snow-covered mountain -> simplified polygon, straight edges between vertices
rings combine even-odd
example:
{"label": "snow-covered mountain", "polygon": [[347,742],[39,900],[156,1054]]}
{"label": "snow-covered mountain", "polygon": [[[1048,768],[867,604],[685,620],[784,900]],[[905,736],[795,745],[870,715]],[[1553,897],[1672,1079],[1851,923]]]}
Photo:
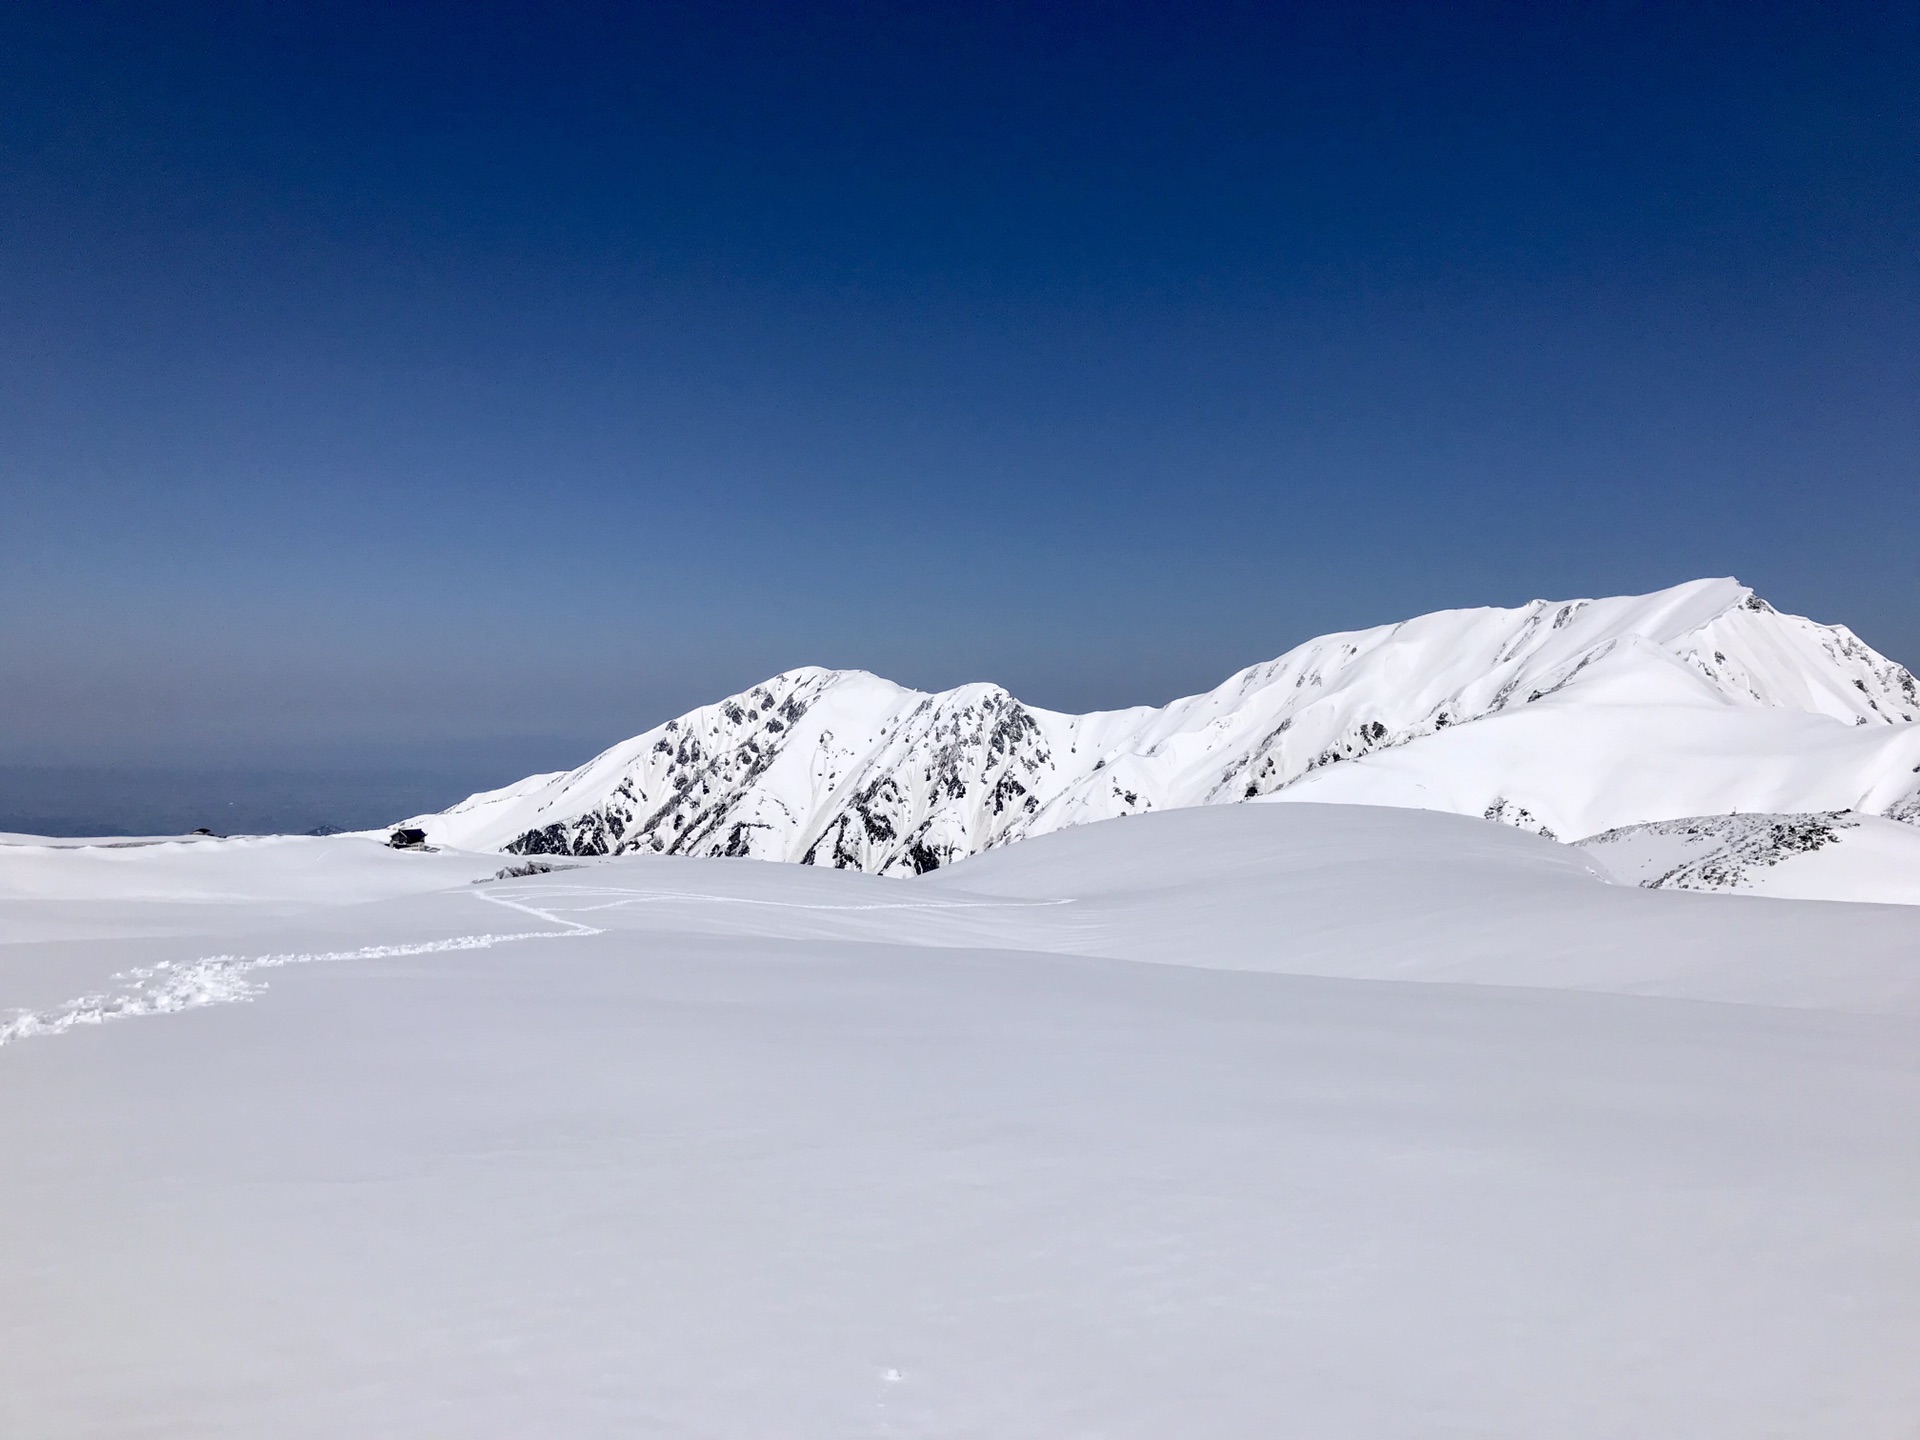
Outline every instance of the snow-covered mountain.
{"label": "snow-covered mountain", "polygon": [[575,771],[535,776],[414,821],[434,843],[528,855],[652,853],[761,858],[890,874],[922,873],[990,848],[1090,821],[1192,805],[1301,800],[1392,805],[1478,815],[1567,839],[1661,820],[1744,811],[1789,813],[1849,810],[1920,822],[1920,681],[1843,629],[1780,613],[1736,581],[1717,578],[1641,596],[1438,612],[1393,625],[1321,637],[1169,706],[1072,715],[1037,709],[986,683],[928,695],[859,671],[796,669],[615,746]]}

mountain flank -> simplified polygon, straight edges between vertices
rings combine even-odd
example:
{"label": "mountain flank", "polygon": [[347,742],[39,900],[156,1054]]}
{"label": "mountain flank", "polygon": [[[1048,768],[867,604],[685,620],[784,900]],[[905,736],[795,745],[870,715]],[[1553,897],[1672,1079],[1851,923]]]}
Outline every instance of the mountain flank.
{"label": "mountain flank", "polygon": [[1845,629],[1781,613],[1735,580],[1715,578],[1641,596],[1437,612],[1396,624],[1320,637],[1171,705],[1075,715],[1029,707],[995,684],[973,684],[929,695],[863,672],[797,668],[619,744],[574,771],[540,775],[406,822],[436,844],[530,856],[646,853],[759,858],[893,875],[922,874],[991,848],[1076,825],[1175,807],[1306,800],[1403,806],[1476,815],[1565,840],[1632,826],[1714,814],[1859,812],[1920,824],[1920,682]]}

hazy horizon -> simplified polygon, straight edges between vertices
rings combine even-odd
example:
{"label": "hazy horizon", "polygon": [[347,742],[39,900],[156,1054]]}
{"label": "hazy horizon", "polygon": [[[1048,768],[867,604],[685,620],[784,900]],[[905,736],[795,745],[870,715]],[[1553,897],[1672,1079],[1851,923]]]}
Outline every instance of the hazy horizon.
{"label": "hazy horizon", "polygon": [[[0,831],[62,837],[183,833],[203,826],[222,834],[310,833],[320,828],[352,830],[378,828],[410,815],[439,811],[464,798],[535,774],[573,769],[607,748],[694,707],[639,718],[620,732],[588,741],[558,736],[508,737],[476,742],[422,736],[361,754],[318,746],[303,752],[298,763],[80,765],[0,765]],[[1159,705],[1179,696],[1144,697],[1132,703]],[[694,703],[705,704],[724,698],[714,693]]]}

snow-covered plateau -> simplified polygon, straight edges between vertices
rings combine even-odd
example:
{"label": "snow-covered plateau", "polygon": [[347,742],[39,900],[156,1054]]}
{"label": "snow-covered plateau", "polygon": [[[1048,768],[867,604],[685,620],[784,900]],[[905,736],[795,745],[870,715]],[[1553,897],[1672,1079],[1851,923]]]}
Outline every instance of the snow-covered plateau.
{"label": "snow-covered plateau", "polygon": [[1478,818],[1370,805],[1201,806],[1062,830],[914,877],[653,854],[511,861],[495,852],[396,852],[367,837],[0,843],[0,1435],[67,1437],[1117,1436],[1912,1437],[1920,1404],[1920,906],[1749,897],[1614,883],[1589,852]]}
{"label": "snow-covered plateau", "polygon": [[984,686],[925,697],[865,675],[802,670],[629,742],[570,775],[542,776],[421,820],[433,848],[398,851],[371,836],[0,841],[0,1437],[276,1440],[574,1437],[1208,1437],[1913,1440],[1920,1403],[1920,903],[1919,786],[1913,678],[1844,632],[1778,614],[1729,581],[1631,599],[1445,614],[1316,642],[1167,709],[1054,716]]}

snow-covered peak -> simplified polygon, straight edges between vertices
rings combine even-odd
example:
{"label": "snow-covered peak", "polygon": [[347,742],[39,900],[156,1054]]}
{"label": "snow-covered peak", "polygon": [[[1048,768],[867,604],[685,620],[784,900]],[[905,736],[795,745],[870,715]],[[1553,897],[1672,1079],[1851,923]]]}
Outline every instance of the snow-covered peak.
{"label": "snow-covered peak", "polygon": [[[860,671],[797,668],[615,746],[573,772],[535,777],[415,821],[437,842],[531,854],[662,853],[749,856],[894,874],[923,872],[1025,836],[1142,811],[1261,798],[1357,799],[1483,814],[1551,832],[1578,833],[1723,809],[1863,809],[1898,815],[1920,786],[1901,779],[1906,750],[1920,745],[1915,677],[1844,630],[1781,614],[1733,579],[1707,579],[1646,595],[1437,612],[1392,625],[1319,637],[1169,706],[1069,715],[1027,706],[996,685],[972,684],[930,695]],[[1701,753],[1740,762],[1701,768]]]}

